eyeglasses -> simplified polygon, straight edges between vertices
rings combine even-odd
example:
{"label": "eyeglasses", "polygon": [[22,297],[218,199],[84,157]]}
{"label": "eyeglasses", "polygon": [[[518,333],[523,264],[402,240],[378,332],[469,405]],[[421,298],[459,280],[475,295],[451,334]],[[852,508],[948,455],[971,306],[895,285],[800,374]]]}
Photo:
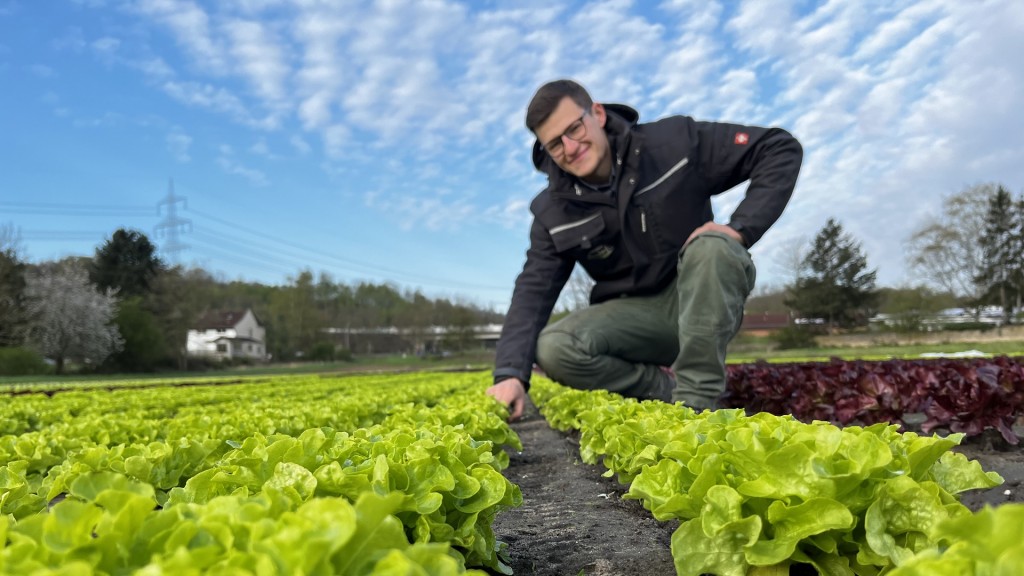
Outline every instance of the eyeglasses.
{"label": "eyeglasses", "polygon": [[564,147],[563,138],[568,138],[574,141],[579,141],[586,136],[586,127],[584,119],[590,111],[584,110],[580,118],[568,126],[566,130],[556,138],[543,145],[543,149],[552,157],[560,157],[564,152]]}

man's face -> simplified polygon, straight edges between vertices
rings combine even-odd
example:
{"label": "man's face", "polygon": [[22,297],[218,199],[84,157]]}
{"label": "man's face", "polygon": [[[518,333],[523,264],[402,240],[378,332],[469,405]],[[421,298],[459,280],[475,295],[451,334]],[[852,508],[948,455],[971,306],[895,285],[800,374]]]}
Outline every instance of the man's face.
{"label": "man's face", "polygon": [[[582,179],[599,183],[607,182],[611,175],[611,155],[610,146],[604,128],[607,119],[603,105],[596,103],[588,111],[582,108],[569,97],[564,97],[554,111],[537,129],[535,133],[538,139],[561,169]],[[579,128],[576,121],[582,121],[585,130],[581,137],[574,134]]]}

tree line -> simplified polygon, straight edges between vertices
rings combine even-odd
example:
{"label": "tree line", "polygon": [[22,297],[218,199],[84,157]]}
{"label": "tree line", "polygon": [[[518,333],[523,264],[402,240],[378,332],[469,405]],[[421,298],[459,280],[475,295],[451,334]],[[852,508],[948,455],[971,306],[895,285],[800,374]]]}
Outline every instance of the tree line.
{"label": "tree line", "polygon": [[877,270],[869,268],[861,243],[845,231],[836,219],[830,218],[801,255],[795,280],[784,289],[784,304],[801,317],[822,319],[829,326],[848,328],[864,325],[882,307],[895,314],[901,327],[908,330],[920,329],[922,317],[952,304],[973,311],[976,319],[982,306],[998,306],[1002,311],[1004,324],[1019,322],[1024,300],[1024,195],[1013,196],[1003,185],[990,183],[969,187],[944,199],[941,213],[913,230],[906,244],[907,265],[922,282],[915,286],[898,289],[879,289],[876,285]]}
{"label": "tree line", "polygon": [[271,286],[250,282],[219,280],[202,268],[167,265],[156,256],[156,248],[142,232],[118,228],[90,257],[74,257],[36,264],[25,262],[15,230],[9,225],[0,227],[0,374],[38,370],[42,356],[52,360],[59,374],[69,361],[99,371],[143,372],[164,369],[188,369],[197,363],[186,351],[187,334],[208,311],[251,308],[267,329],[267,351],[274,360],[316,359],[325,360],[345,356],[344,344],[329,335],[327,328],[350,329],[396,327],[414,334],[435,326],[446,327],[455,347],[468,344],[474,326],[502,321],[502,315],[459,299],[429,298],[417,290],[402,290],[394,284],[365,282],[347,284],[308,270],[301,271],[285,285]]}

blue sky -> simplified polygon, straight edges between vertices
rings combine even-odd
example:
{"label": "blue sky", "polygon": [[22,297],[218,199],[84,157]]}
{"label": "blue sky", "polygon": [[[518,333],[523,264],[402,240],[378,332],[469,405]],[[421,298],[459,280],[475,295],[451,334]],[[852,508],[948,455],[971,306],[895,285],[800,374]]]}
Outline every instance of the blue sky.
{"label": "blue sky", "polygon": [[[903,247],[911,232],[939,211],[942,198],[979,182],[1002,182],[1016,194],[1024,188],[1024,3],[1017,0],[813,1],[520,2],[439,0],[359,2],[315,0],[0,0],[0,224],[18,231],[23,254],[30,262],[91,253],[118,227],[137,228],[165,250],[172,239],[160,225],[175,222],[163,201],[173,180],[182,250],[162,253],[170,261],[200,265],[225,280],[242,279],[280,285],[306,268],[344,282],[387,281],[437,297],[460,298],[503,311],[526,253],[530,200],[545,184],[529,163],[530,136],[523,127],[525,105],[539,84],[558,77],[576,78],[600,101],[630,103],[647,120],[681,112],[701,119],[786,127],[805,145],[805,165],[785,215],[752,251],[762,287],[783,285],[792,278],[794,258],[831,216],[860,241],[883,286],[910,284]],[[724,223],[744,192],[742,186],[716,201],[716,219]]]}

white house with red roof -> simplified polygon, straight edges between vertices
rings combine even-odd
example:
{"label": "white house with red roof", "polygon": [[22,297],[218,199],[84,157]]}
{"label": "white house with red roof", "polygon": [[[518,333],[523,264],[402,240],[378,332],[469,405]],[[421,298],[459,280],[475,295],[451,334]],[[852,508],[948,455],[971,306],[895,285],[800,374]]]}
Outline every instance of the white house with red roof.
{"label": "white house with red roof", "polygon": [[187,340],[187,353],[191,356],[202,356],[225,360],[236,359],[248,359],[262,361],[267,360],[266,345],[266,330],[251,309],[212,311],[203,316],[196,326],[188,331]]}

